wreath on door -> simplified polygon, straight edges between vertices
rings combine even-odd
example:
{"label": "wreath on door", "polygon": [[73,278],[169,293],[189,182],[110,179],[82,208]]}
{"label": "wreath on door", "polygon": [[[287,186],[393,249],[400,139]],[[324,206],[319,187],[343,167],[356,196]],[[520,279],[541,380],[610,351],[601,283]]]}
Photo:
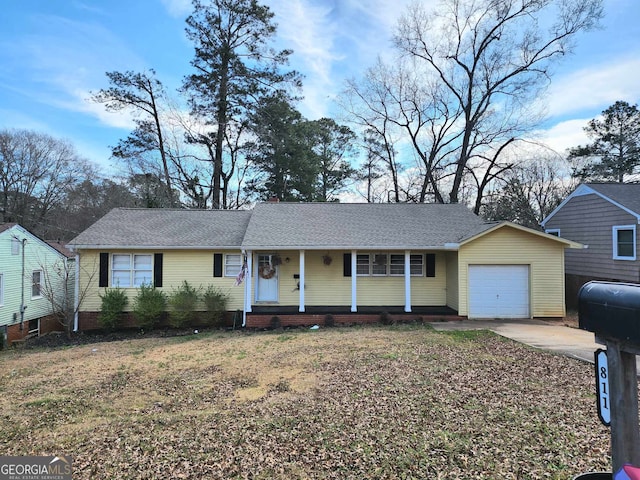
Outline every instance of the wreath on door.
{"label": "wreath on door", "polygon": [[262,266],[259,269],[259,276],[264,279],[270,279],[274,277],[276,273],[276,267],[269,264],[267,264]]}

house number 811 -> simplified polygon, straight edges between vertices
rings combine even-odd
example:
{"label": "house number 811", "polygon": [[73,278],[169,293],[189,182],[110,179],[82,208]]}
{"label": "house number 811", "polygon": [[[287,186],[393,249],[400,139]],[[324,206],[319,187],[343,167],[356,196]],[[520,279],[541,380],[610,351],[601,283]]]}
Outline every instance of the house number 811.
{"label": "house number 811", "polygon": [[607,354],[606,350],[598,349],[595,353],[596,387],[598,416],[603,424],[610,427],[610,403],[609,392],[608,367]]}

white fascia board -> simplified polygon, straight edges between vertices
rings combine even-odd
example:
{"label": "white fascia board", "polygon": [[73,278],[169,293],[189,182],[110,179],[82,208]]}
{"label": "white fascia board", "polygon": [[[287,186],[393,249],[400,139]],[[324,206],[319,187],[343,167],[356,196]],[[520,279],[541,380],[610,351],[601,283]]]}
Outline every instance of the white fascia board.
{"label": "white fascia board", "polygon": [[540,225],[544,228],[546,225],[547,221],[551,219],[569,200],[575,197],[585,195],[596,193],[593,189],[584,184],[581,184],[558,205],[551,213],[540,222]]}
{"label": "white fascia board", "polygon": [[159,250],[157,251],[166,250],[219,250],[217,249],[226,250],[236,250],[241,251],[242,247],[238,245],[230,246],[170,246],[148,245],[86,245],[76,244],[67,246],[73,251],[86,250]]}
{"label": "white fascia board", "polygon": [[286,245],[272,246],[268,245],[260,246],[244,246],[241,248],[256,251],[270,251],[281,250],[279,251],[294,250],[322,251],[331,250],[343,250],[347,251],[356,250],[362,251],[369,250],[375,250],[379,251],[390,250],[440,250],[449,249],[446,245],[459,245],[457,244],[446,244],[437,246],[421,245],[414,246],[408,245],[396,245],[372,246],[368,245],[364,246],[335,245],[313,246],[302,246]]}
{"label": "white fascia board", "polygon": [[39,237],[17,224],[12,227],[4,232],[2,233],[14,231],[14,229],[22,233],[26,237],[32,241],[39,243],[42,247],[49,249],[53,253],[58,256],[62,259],[67,259],[66,255],[63,254],[50,245],[45,241],[39,238]]}

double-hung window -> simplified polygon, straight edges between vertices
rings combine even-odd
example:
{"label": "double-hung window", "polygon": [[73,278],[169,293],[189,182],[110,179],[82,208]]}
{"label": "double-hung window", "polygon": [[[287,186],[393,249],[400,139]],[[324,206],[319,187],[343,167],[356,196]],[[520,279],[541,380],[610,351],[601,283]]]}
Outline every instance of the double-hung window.
{"label": "double-hung window", "polygon": [[613,226],[613,258],[619,260],[636,260],[636,225],[627,225],[623,226]]}
{"label": "double-hung window", "polygon": [[410,254],[410,276],[424,276],[424,255],[420,254]]}
{"label": "double-hung window", "polygon": [[[358,276],[405,276],[405,253],[373,253],[371,254],[358,254],[356,263],[357,273]],[[410,276],[423,276],[425,272],[424,270],[425,266],[423,254],[410,254],[409,260]]]}
{"label": "double-hung window", "polygon": [[14,255],[18,255],[20,254],[21,240],[15,237],[12,237],[11,242],[11,254]]}
{"label": "double-hung window", "polygon": [[42,270],[36,270],[32,272],[32,298],[37,298],[41,297],[42,277]]}
{"label": "double-hung window", "polygon": [[242,267],[242,256],[239,254],[226,254],[225,257],[225,273],[224,273],[226,277],[235,277],[239,274]]}
{"label": "double-hung window", "polygon": [[386,254],[377,253],[372,255],[373,259],[372,268],[372,275],[377,276],[382,276],[387,275],[387,269],[388,255]]}
{"label": "double-hung window", "polygon": [[370,275],[370,258],[369,254],[357,254],[356,261],[356,271],[357,275],[362,276],[366,276]]}
{"label": "double-hung window", "polygon": [[405,267],[405,258],[404,254],[390,254],[390,263],[389,274],[393,276],[396,275],[404,275],[405,270],[404,265]]}
{"label": "double-hung window", "polygon": [[117,287],[139,287],[142,285],[151,285],[153,282],[153,255],[147,254],[114,254],[112,257],[112,286]]}

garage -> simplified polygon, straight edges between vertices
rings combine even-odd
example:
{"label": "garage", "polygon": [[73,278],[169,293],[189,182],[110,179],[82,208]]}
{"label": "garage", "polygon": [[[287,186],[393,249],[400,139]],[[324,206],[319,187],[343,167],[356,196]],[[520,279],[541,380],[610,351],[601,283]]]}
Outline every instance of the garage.
{"label": "garage", "polygon": [[469,295],[469,318],[530,318],[530,308],[529,265],[469,265],[468,289]]}

